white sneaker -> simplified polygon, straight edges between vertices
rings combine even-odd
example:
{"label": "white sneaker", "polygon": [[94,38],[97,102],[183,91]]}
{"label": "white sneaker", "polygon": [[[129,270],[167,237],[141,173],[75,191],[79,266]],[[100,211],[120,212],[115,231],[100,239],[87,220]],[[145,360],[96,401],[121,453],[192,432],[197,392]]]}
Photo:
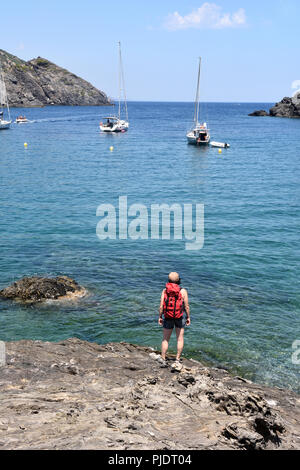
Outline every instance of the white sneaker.
{"label": "white sneaker", "polygon": [[182,370],[183,366],[179,361],[180,360],[176,360],[172,365],[171,367],[173,371],[174,370],[180,372]]}
{"label": "white sneaker", "polygon": [[164,360],[161,356],[156,360],[160,363],[161,367],[167,367],[167,365],[166,360]]}

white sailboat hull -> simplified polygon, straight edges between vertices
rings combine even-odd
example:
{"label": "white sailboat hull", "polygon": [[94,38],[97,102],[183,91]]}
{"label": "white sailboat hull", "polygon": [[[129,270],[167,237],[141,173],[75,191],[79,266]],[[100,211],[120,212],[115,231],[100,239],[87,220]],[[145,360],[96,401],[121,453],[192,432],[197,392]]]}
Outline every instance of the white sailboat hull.
{"label": "white sailboat hull", "polygon": [[127,121],[123,120],[118,120],[118,121],[112,124],[111,126],[106,124],[100,123],[100,130],[103,132],[110,133],[125,132],[127,131],[129,127],[129,123]]}
{"label": "white sailboat hull", "polygon": [[210,137],[208,134],[205,139],[206,140],[201,140],[199,137],[194,135],[194,132],[188,132],[186,136],[189,144],[198,145],[208,145],[210,141]]}
{"label": "white sailboat hull", "polygon": [[0,120],[0,130],[4,129],[8,129],[10,127],[11,121]]}

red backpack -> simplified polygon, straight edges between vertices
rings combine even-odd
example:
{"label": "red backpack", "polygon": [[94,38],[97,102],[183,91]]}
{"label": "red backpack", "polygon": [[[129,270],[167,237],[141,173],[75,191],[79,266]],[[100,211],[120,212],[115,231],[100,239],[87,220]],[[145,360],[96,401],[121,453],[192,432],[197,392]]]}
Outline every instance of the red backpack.
{"label": "red backpack", "polygon": [[170,319],[170,318],[175,319],[181,318],[183,315],[183,310],[184,304],[181,292],[181,287],[177,284],[171,283],[167,283],[166,286],[164,297],[163,311],[164,317]]}

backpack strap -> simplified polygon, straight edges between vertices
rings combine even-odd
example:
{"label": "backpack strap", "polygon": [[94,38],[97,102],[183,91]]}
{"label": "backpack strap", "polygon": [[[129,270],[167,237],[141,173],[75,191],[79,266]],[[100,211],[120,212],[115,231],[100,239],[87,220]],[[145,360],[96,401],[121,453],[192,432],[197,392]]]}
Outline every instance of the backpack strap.
{"label": "backpack strap", "polygon": [[169,300],[169,297],[166,292],[166,288],[164,291],[164,299],[163,310],[163,314],[165,314],[167,312]]}
{"label": "backpack strap", "polygon": [[181,291],[182,291],[183,288],[181,288],[180,292],[182,299],[182,313],[186,312],[185,311],[185,305],[184,296],[183,296]]}
{"label": "backpack strap", "polygon": [[176,308],[177,298],[175,296],[174,308],[173,313],[174,319],[176,316]]}

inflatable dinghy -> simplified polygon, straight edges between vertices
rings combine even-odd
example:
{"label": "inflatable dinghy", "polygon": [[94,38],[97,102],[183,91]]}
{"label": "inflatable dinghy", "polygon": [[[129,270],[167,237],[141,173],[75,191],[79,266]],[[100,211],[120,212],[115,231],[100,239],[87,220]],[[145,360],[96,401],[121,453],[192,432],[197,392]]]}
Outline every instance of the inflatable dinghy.
{"label": "inflatable dinghy", "polygon": [[229,148],[230,146],[230,144],[226,143],[218,142],[214,142],[214,141],[209,144],[214,147],[225,148]]}

